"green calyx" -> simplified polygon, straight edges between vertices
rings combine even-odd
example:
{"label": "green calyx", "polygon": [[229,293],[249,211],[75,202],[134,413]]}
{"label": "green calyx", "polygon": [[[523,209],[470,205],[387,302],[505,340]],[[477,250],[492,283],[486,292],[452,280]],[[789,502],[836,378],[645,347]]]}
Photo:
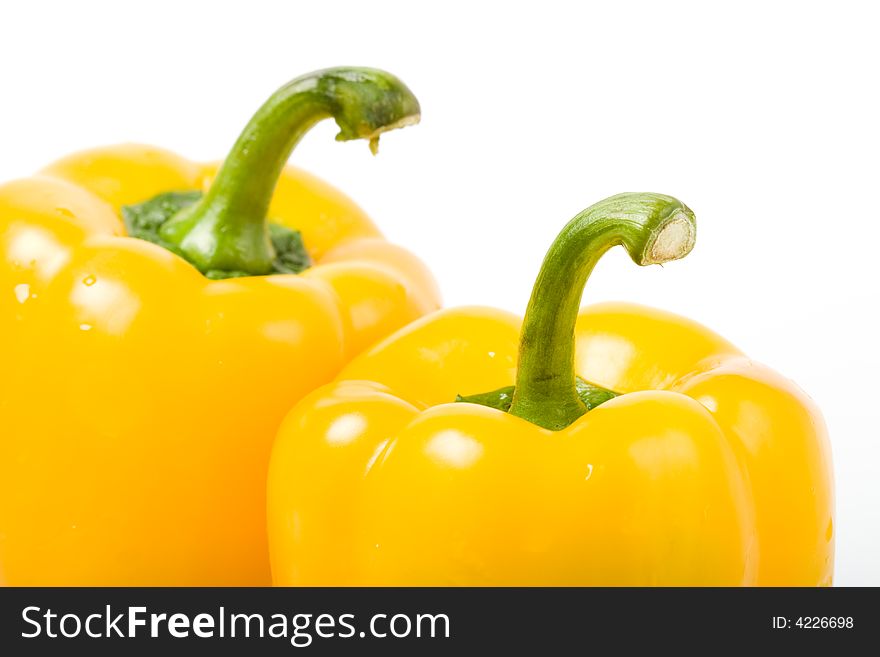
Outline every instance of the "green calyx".
{"label": "green calyx", "polygon": [[268,222],[267,213],[279,177],[295,146],[314,125],[326,118],[333,118],[340,129],[337,140],[367,139],[375,154],[380,133],[417,123],[420,117],[419,103],[410,90],[392,74],[374,69],[346,67],[322,70],[297,78],[280,89],[258,110],[239,137],[207,192],[203,196],[187,192],[172,192],[158,196],[142,204],[124,208],[124,218],[131,235],[157,243],[185,258],[205,275],[214,278],[299,272],[311,263],[298,232]]}
{"label": "green calyx", "polygon": [[564,227],[546,255],[532,292],[520,335],[519,360],[515,386],[497,391],[458,399],[495,407],[554,431],[564,429],[588,411],[617,394],[581,380],[575,375],[575,326],[586,282],[601,256],[615,245],[623,245],[634,262],[641,266],[664,263],[682,258],[693,249],[696,233],[694,213],[681,202],[669,196],[646,193],[628,193],[610,197],[581,212]]}
{"label": "green calyx", "polygon": [[[160,234],[161,227],[171,218],[184,209],[194,204],[202,198],[203,194],[197,191],[169,192],[158,195],[149,200],[137,205],[123,206],[122,215],[129,236],[152,242],[182,257],[186,257],[176,245],[165,241]],[[269,238],[273,253],[272,273],[287,274],[298,274],[311,266],[311,259],[305,248],[300,232],[270,221],[268,225]],[[208,270],[203,272],[206,278],[215,280],[253,275],[247,271],[225,270]]]}
{"label": "green calyx", "polygon": [[[478,404],[506,412],[510,411],[515,391],[515,386],[506,386],[493,391],[466,396],[457,395],[455,401]],[[617,396],[617,393],[586,381],[576,376],[576,391],[586,410],[588,411]]]}

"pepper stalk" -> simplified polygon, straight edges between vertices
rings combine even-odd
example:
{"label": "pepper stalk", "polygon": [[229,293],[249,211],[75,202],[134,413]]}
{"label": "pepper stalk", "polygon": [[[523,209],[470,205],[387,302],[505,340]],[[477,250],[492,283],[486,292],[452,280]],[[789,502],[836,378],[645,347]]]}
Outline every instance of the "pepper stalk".
{"label": "pepper stalk", "polygon": [[321,70],[295,79],[282,87],[258,110],[242,132],[205,195],[178,211],[158,228],[158,241],[181,255],[204,273],[212,272],[214,278],[226,275],[264,275],[278,270],[267,214],[278,179],[295,146],[308,131],[321,120],[333,117],[340,129],[337,140],[368,139],[375,154],[380,133],[419,122],[420,106],[415,96],[400,80],[388,73],[374,69],[346,67]]}
{"label": "pepper stalk", "polygon": [[534,286],[521,330],[517,376],[509,412],[547,429],[560,430],[570,425],[589,410],[578,392],[579,383],[575,373],[575,326],[587,280],[601,256],[615,245],[622,244],[634,262],[641,266],[664,263],[682,258],[692,250],[697,232],[693,211],[676,199],[665,195],[646,193],[624,193],[605,199],[577,215],[565,226],[548,251]]}

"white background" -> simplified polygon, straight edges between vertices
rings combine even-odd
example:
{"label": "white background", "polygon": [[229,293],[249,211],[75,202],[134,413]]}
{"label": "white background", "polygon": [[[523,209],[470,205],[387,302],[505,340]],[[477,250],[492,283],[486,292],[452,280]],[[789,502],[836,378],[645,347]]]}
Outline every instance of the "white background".
{"label": "white background", "polygon": [[744,350],[795,379],[818,401],[830,426],[837,479],[837,585],[880,585],[880,390],[877,251],[880,246],[880,121],[878,16],[867,2],[708,2],[506,3],[326,2],[153,2],[146,3],[31,2],[0,8],[0,180],[22,176],[73,150],[105,143],[138,141],[165,146],[195,159],[220,159],[257,106],[282,82],[313,69],[342,64],[384,67],[407,81],[424,107],[422,125],[384,137],[379,158],[371,158],[365,143],[334,144],[334,125],[322,124],[305,139],[291,159],[347,191],[370,212],[390,238],[411,248],[434,268],[448,304],[488,304],[522,312],[543,253],[563,224],[583,207],[619,191],[656,191],[678,196],[695,210],[700,225],[696,250],[685,260],[662,267],[636,268],[620,250],[605,258],[591,281],[585,301],[624,299],[657,305],[691,316],[721,332]]}

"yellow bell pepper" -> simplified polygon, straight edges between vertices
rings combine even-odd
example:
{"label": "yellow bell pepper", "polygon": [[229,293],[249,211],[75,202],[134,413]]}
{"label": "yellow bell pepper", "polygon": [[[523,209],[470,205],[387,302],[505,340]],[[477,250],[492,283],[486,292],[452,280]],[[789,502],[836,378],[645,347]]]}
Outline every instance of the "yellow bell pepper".
{"label": "yellow bell pepper", "polygon": [[222,166],[196,164],[157,148],[130,145],[89,151],[60,160],[36,176],[0,186],[0,335],[4,376],[0,377],[0,582],[12,585],[264,585],[270,582],[265,525],[265,481],[271,442],[287,409],[305,394],[330,380],[352,356],[382,337],[439,306],[438,290],[426,267],[410,253],[385,241],[376,227],[353,202],[319,179],[284,165],[296,143],[313,124],[332,115],[342,131],[337,139],[367,138],[373,147],[382,131],[418,121],[419,103],[393,75],[371,69],[331,69],[300,77],[281,89],[255,114]]}
{"label": "yellow bell pepper", "polygon": [[273,450],[268,482],[268,520],[273,582],[282,585],[830,585],[833,567],[833,496],[830,451],[822,419],[812,402],[792,382],[747,358],[730,343],[691,320],[633,304],[607,303],[578,311],[585,282],[601,254],[620,243],[640,266],[684,257],[694,245],[695,225],[692,211],[671,197],[649,194],[624,194],[605,200],[573,218],[550,249],[537,280],[524,320],[487,307],[444,310],[416,321],[355,358],[332,383],[308,395],[285,419]]}

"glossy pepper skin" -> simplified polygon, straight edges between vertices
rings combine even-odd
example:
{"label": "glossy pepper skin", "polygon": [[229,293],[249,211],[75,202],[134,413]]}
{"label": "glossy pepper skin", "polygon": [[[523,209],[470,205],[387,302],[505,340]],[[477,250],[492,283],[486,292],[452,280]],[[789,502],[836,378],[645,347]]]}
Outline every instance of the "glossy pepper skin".
{"label": "glossy pepper skin", "polygon": [[[119,146],[68,156],[37,175],[0,186],[0,330],[4,374],[0,381],[0,583],[15,585],[264,585],[270,582],[265,526],[265,480],[271,441],[289,405],[333,377],[352,356],[396,328],[440,306],[436,286],[425,266],[408,252],[385,241],[376,227],[352,201],[325,183],[296,168],[282,168],[297,139],[312,123],[334,112],[346,138],[375,136],[393,123],[415,122],[418,105],[409,90],[388,74],[365,69],[337,69],[306,76],[291,84],[318,85],[335,80],[351,99],[329,113],[309,98],[291,99],[266,122],[249,125],[249,147],[272,159],[271,165],[250,173],[239,148],[225,161],[238,167],[209,208],[237,206],[243,214],[215,227],[219,233],[234,232],[238,241],[209,245],[205,252],[226,256],[232,270],[249,267],[235,256],[266,249],[263,201],[272,220],[300,231],[314,265],[299,275],[277,274],[209,280],[185,259],[156,244],[127,236],[119,209],[170,191],[204,190],[210,200],[218,167],[193,163],[153,146]],[[397,107],[376,119],[372,103],[384,100]],[[240,236],[247,231],[256,237],[256,248]],[[276,179],[250,180],[275,173]]]}
{"label": "glossy pepper skin", "polygon": [[[729,342],[689,319],[631,303],[607,303],[579,309],[582,288],[595,262],[608,247],[622,243],[638,265],[681,258],[693,245],[693,214],[671,197],[629,194],[610,198],[575,217],[548,253],[524,319],[486,307],[443,310],[415,322],[355,358],[332,383],[310,394],[287,416],[274,446],[269,475],[269,534],[274,584],[284,585],[830,585],[833,566],[833,489],[829,446],[821,416],[807,396],[790,381],[746,357]],[[457,395],[470,395],[516,384],[509,412],[474,403],[453,403]],[[619,394],[588,411],[573,392],[574,374]]]}

